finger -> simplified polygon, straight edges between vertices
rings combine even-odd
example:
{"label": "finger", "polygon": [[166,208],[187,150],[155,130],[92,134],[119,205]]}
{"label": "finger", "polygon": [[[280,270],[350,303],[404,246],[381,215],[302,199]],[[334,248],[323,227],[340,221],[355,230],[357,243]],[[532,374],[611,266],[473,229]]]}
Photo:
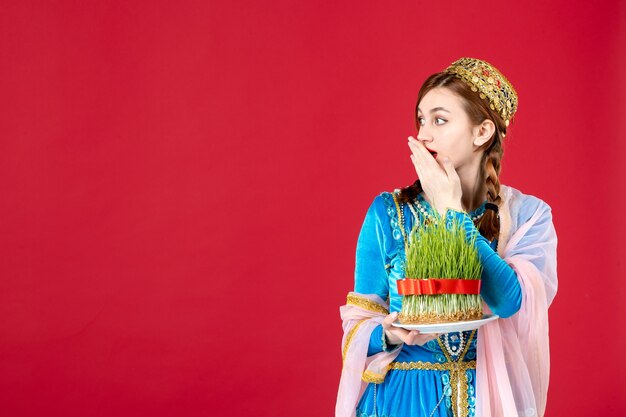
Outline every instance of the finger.
{"label": "finger", "polygon": [[416,152],[419,152],[423,154],[430,154],[425,148],[424,144],[419,140],[412,136],[409,136],[408,139],[409,146],[416,149]]}
{"label": "finger", "polygon": [[409,135],[409,147],[413,150],[417,157],[421,157],[425,160],[436,161],[433,155],[427,150],[425,145],[420,141],[416,139]]}
{"label": "finger", "polygon": [[408,144],[411,151],[414,156],[415,160],[419,163],[424,164],[427,162],[428,157],[430,154],[425,148],[421,142],[414,139],[410,137]]}
{"label": "finger", "polygon": [[438,161],[435,159],[421,142],[409,137],[409,146],[412,152],[412,160],[420,177],[429,176],[429,172],[442,171]]}
{"label": "finger", "polygon": [[382,324],[383,328],[387,329],[391,327],[391,325],[396,319],[398,315],[398,312],[393,312],[385,317]]}
{"label": "finger", "polygon": [[453,180],[460,179],[455,169],[453,164],[449,157],[444,157],[443,160],[443,166],[450,180],[451,179],[455,179]]}
{"label": "finger", "polygon": [[436,334],[422,334],[418,336],[415,343],[421,345],[423,345],[432,340],[436,338],[437,338]]}
{"label": "finger", "polygon": [[414,340],[414,344],[421,345],[423,345],[429,341],[433,339],[432,338],[431,334],[419,334],[415,336]]}
{"label": "finger", "polygon": [[395,327],[393,327],[386,332],[390,334],[391,334],[403,342],[405,341],[410,332],[408,330],[401,328]]}
{"label": "finger", "polygon": [[418,179],[423,179],[424,177],[422,167],[418,160],[413,153],[412,155],[411,153],[410,157],[415,169]]}
{"label": "finger", "polygon": [[410,158],[414,166],[419,178],[423,179],[427,174],[429,164],[434,163],[436,164],[436,161],[431,157],[429,153],[420,142],[415,140],[410,136],[409,145],[411,152]]}
{"label": "finger", "polygon": [[405,340],[404,338],[405,344],[407,344],[411,345],[415,344],[417,339],[419,335],[419,331],[415,330],[412,330],[405,335]]}

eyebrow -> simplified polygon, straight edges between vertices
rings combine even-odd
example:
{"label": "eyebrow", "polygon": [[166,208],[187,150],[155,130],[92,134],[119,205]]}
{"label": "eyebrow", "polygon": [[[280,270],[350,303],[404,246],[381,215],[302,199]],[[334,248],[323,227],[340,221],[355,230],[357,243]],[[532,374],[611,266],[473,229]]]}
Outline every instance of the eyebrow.
{"label": "eyebrow", "polygon": [[[444,111],[449,113],[451,112],[442,107],[436,107],[432,109],[431,108],[430,113],[432,113],[439,110]],[[421,110],[418,106],[418,111],[422,112],[421,111]]]}

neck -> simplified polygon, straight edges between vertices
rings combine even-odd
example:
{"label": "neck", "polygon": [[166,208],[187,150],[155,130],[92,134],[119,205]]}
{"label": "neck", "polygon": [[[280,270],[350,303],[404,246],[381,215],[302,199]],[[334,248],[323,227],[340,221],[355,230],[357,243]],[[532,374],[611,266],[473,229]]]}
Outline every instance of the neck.
{"label": "neck", "polygon": [[476,210],[486,199],[486,187],[484,179],[480,175],[480,158],[478,158],[470,165],[466,165],[457,169],[457,172],[460,178],[462,193],[462,197],[461,201],[463,208],[467,213]]}

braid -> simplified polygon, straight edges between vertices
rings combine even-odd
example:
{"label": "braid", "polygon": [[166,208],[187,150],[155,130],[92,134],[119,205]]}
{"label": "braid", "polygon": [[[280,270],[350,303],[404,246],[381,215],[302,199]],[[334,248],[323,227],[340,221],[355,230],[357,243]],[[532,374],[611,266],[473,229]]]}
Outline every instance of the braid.
{"label": "braid", "polygon": [[[485,179],[487,191],[487,201],[495,204],[500,208],[501,202],[499,177],[501,166],[500,162],[503,155],[503,150],[500,138],[495,138],[490,149],[484,153],[483,160],[483,176]],[[492,210],[486,210],[479,222],[478,227],[481,234],[490,241],[499,236],[500,226],[500,219],[498,213]],[[496,135],[500,134],[496,131]]]}

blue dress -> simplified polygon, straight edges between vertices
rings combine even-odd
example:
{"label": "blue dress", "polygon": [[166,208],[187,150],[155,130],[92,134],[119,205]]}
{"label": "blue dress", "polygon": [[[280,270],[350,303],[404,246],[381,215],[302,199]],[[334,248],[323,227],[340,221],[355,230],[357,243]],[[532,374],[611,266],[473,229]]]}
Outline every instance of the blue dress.
{"label": "blue dress", "polygon": [[[391,364],[383,382],[378,384],[372,382],[368,384],[357,406],[357,416],[412,417],[475,416],[476,341],[476,331],[470,331],[447,333],[422,345],[403,345],[399,355]],[[355,293],[376,294],[390,303],[390,313],[401,310],[402,297],[398,295],[396,281],[405,277],[405,237],[416,222],[423,223],[428,216],[434,215],[434,210],[421,194],[412,204],[396,204],[391,193],[383,192],[375,198],[366,215],[357,244],[355,274]],[[463,225],[468,238],[474,236],[483,270],[482,276],[481,295],[493,312],[501,317],[508,317],[519,310],[521,303],[521,289],[515,271],[496,253],[497,239],[490,242],[480,234],[472,219],[485,211],[485,202],[471,214],[449,209],[445,215],[447,220],[458,219]],[[368,349],[368,356],[395,348],[386,344],[381,324],[372,332]],[[398,217],[398,206],[403,215]]]}

